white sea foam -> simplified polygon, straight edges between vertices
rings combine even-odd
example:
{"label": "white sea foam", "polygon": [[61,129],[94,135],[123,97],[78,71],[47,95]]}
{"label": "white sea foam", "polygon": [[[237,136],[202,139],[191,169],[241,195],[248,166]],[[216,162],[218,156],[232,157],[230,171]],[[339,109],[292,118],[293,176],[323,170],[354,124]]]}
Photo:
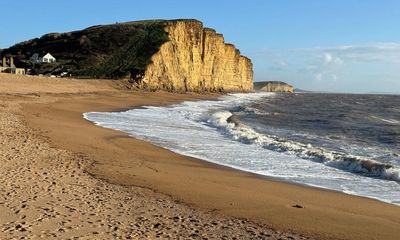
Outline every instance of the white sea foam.
{"label": "white sea foam", "polygon": [[254,94],[235,94],[223,97],[218,101],[208,101],[186,102],[168,107],[149,107],[122,112],[100,113],[93,112],[84,114],[85,118],[101,126],[126,132],[137,138],[149,141],[179,153],[203,159],[212,162],[246,171],[264,175],[282,178],[291,181],[345,192],[378,199],[399,205],[400,194],[399,173],[398,168],[384,166],[369,159],[364,162],[356,157],[345,156],[319,148],[259,133],[253,129],[240,123],[229,110],[251,103],[256,100],[268,101],[275,94],[263,93]]}
{"label": "white sea foam", "polygon": [[257,144],[269,150],[292,153],[300,157],[323,163],[329,166],[356,173],[379,178],[400,182],[400,176],[399,178],[400,169],[388,164],[384,164],[374,160],[358,156],[347,155],[343,153],[326,150],[322,148],[314,147],[309,144],[304,144],[272,136],[261,134],[249,127],[242,124],[233,123],[228,120],[233,116],[231,112],[227,111],[221,111],[213,114],[208,121],[211,125],[221,129],[232,138],[243,143],[252,143]]}
{"label": "white sea foam", "polygon": [[392,119],[387,119],[375,116],[370,116],[373,118],[381,121],[384,122],[392,124],[400,124],[400,122],[398,120]]}

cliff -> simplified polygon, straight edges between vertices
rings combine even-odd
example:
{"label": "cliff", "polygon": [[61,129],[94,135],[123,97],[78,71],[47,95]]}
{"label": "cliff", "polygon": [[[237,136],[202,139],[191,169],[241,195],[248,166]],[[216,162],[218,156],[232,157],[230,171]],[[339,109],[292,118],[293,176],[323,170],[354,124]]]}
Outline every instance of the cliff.
{"label": "cliff", "polygon": [[294,91],[294,87],[284,82],[278,81],[267,81],[263,82],[255,82],[254,85],[254,89],[257,90],[269,92],[286,92],[293,93]]}
{"label": "cliff", "polygon": [[[83,30],[67,33],[53,33],[18,44],[3,51],[7,55],[14,55],[18,64],[33,69],[35,74],[67,74],[77,78],[105,78],[114,79],[129,78],[129,87],[151,90],[163,90],[180,92],[193,91],[197,92],[208,91],[214,92],[227,91],[250,91],[253,87],[252,79],[253,75],[251,60],[239,54],[241,52],[231,44],[226,44],[222,35],[211,29],[203,27],[202,22],[195,20],[150,20],[95,26]],[[28,59],[35,53],[43,54],[49,52],[57,58],[57,63],[32,65]]]}
{"label": "cliff", "polygon": [[247,58],[241,55],[239,51],[233,45],[224,43],[224,39],[222,35],[217,33],[213,29],[203,28],[202,23],[198,21],[193,20],[191,21],[177,21],[169,22],[165,28],[168,33],[169,41],[163,44],[160,49],[152,58],[152,63],[148,66],[143,78],[136,81],[137,85],[143,88],[156,89],[164,89],[176,91],[248,91],[252,90],[252,82],[253,74],[251,61]]}

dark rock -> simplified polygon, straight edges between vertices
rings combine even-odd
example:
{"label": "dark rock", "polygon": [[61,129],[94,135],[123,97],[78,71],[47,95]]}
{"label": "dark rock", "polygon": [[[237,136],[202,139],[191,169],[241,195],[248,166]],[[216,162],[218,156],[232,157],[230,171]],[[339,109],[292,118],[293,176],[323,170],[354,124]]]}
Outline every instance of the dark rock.
{"label": "dark rock", "polygon": [[157,223],[153,225],[153,228],[158,228],[162,225],[159,223]]}
{"label": "dark rock", "polygon": [[291,207],[298,208],[304,208],[304,206],[297,204],[295,205],[294,205]]}

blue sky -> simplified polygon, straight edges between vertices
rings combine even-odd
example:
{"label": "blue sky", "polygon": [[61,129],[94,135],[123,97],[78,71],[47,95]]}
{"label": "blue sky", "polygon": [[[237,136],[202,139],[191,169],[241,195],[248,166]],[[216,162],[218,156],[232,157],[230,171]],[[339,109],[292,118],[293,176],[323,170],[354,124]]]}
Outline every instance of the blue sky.
{"label": "blue sky", "polygon": [[254,65],[255,81],[266,80],[282,80],[304,89],[324,91],[349,92],[400,92],[400,1],[390,0],[255,0],[244,1],[240,0],[167,1],[99,0],[71,0],[65,1],[43,0],[39,1],[23,0],[0,0],[2,8],[2,21],[0,21],[0,48],[5,48],[15,43],[42,35],[49,32],[62,32],[81,29],[92,25],[146,19],[196,18],[204,22],[205,26],[214,28],[223,33],[227,42],[234,43],[243,54],[251,58]]}

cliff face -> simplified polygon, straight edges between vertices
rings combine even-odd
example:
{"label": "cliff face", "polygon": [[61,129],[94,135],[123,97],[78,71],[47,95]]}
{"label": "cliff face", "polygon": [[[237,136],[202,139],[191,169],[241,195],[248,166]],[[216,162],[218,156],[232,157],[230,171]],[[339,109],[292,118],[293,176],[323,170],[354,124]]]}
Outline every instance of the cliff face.
{"label": "cliff face", "polygon": [[293,93],[294,91],[294,87],[284,82],[278,81],[270,81],[268,82],[260,82],[254,83],[254,87],[257,91],[258,90],[269,92],[286,92]]}
{"label": "cliff face", "polygon": [[172,91],[229,91],[249,91],[253,89],[253,75],[252,64],[250,59],[240,55],[240,51],[230,44],[226,44],[222,35],[215,32],[215,30],[204,28],[201,22],[194,20],[180,20],[176,21],[168,22],[165,29],[169,37],[169,41],[163,44],[158,52],[152,56],[152,64],[148,65],[143,77],[136,80],[135,84],[139,87],[154,90],[162,89]]}

